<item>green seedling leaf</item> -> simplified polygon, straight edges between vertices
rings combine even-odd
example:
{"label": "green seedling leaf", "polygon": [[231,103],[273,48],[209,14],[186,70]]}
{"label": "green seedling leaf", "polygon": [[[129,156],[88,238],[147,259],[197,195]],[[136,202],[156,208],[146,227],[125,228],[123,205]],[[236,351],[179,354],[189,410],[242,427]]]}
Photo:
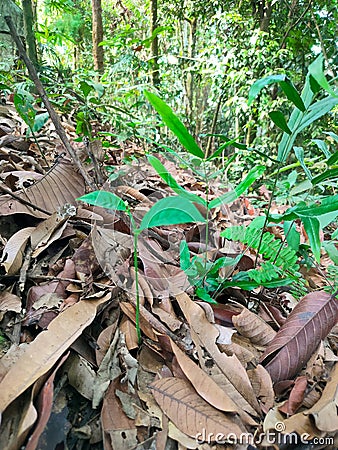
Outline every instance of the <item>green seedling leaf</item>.
{"label": "green seedling leaf", "polygon": [[315,217],[302,217],[301,219],[303,223],[304,227],[305,230],[308,236],[311,249],[315,258],[318,263],[320,262],[320,250],[321,246],[320,237],[319,230],[320,232],[320,224],[319,220]]}
{"label": "green seedling leaf", "polygon": [[303,101],[301,97],[291,81],[287,79],[285,81],[281,81],[280,84],[281,87],[286,96],[300,111],[304,112],[306,109]]}
{"label": "green seedling leaf", "polygon": [[248,105],[250,106],[255,98],[256,98],[262,89],[266,86],[277,82],[278,83],[282,81],[285,81],[286,77],[286,75],[282,74],[284,75],[273,75],[257,80],[250,88],[248,98]]}
{"label": "green seedling leaf", "polygon": [[198,204],[206,205],[206,201],[201,197],[193,193],[186,190],[181,186],[177,182],[173,177],[167,170],[159,160],[159,159],[152,155],[147,156],[149,162],[158,174],[175,193],[193,202],[200,203]]}
{"label": "green seedling leaf", "polygon": [[13,99],[15,107],[19,115],[30,128],[33,128],[36,114],[36,112],[33,106],[29,100],[28,97],[25,97],[16,93],[14,95],[14,99]]}
{"label": "green seedling leaf", "polygon": [[288,246],[296,252],[298,251],[300,243],[300,234],[296,229],[295,223],[292,221],[284,221],[283,225],[284,233],[285,234],[288,245]]}
{"label": "green seedling leaf", "polygon": [[324,248],[335,265],[338,265],[338,251],[336,246],[334,242],[330,241],[324,241],[322,244]]}
{"label": "green seedling leaf", "polygon": [[338,151],[336,152],[330,156],[330,157],[327,162],[328,165],[333,165],[338,159]]}
{"label": "green seedling leaf", "polygon": [[192,135],[188,131],[183,124],[168,105],[156,95],[147,91],[143,91],[147,99],[158,113],[161,117],[166,126],[172,131],[186,150],[190,153],[200,158],[204,158],[204,153],[198,145]]}
{"label": "green seedling leaf", "polygon": [[87,203],[91,205],[97,206],[112,210],[128,211],[128,206],[121,198],[114,194],[110,192],[106,191],[94,191],[84,195],[77,199],[78,200]]}
{"label": "green seedling leaf", "polygon": [[216,301],[207,293],[205,289],[198,287],[195,291],[196,295],[201,299],[209,303],[213,304],[217,304],[217,301]]}
{"label": "green seedling leaf", "polygon": [[90,84],[85,81],[81,81],[79,87],[83,94],[86,99],[89,94],[94,88]]}
{"label": "green seedling leaf", "polygon": [[139,234],[143,230],[156,226],[162,226],[194,222],[192,223],[205,222],[205,219],[191,201],[180,196],[173,197],[166,197],[156,202],[144,217],[138,230],[135,231]]}
{"label": "green seedling leaf", "polygon": [[316,185],[328,179],[337,178],[338,176],[338,169],[328,169],[323,173],[317,176],[312,179],[312,184],[315,185]]}
{"label": "green seedling leaf", "polygon": [[184,240],[182,240],[180,244],[180,268],[184,271],[188,269],[191,265],[190,260],[190,252],[186,241]]}
{"label": "green seedling leaf", "polygon": [[49,115],[47,112],[35,116],[34,127],[33,125],[32,130],[34,133],[40,131],[49,119]]}
{"label": "green seedling leaf", "polygon": [[320,86],[312,75],[309,76],[309,81],[311,89],[314,94],[316,94],[321,91],[321,86]]}
{"label": "green seedling leaf", "polygon": [[250,170],[250,171],[246,177],[234,190],[227,193],[211,201],[208,206],[209,210],[219,206],[222,204],[226,204],[232,202],[245,192],[248,187],[249,187],[261,176],[265,169],[265,166],[260,165]]}
{"label": "green seedling leaf", "polygon": [[323,65],[324,59],[323,55],[319,55],[314,62],[310,64],[308,70],[311,75],[321,87],[334,97],[338,97],[337,93],[334,91],[328,82],[325,76],[323,69]]}
{"label": "green seedling leaf", "polygon": [[295,146],[294,148],[295,154],[301,165],[306,175],[311,182],[312,178],[312,175],[310,171],[306,165],[304,159],[304,149],[301,147],[299,147]]}
{"label": "green seedling leaf", "polygon": [[288,126],[285,118],[283,114],[279,111],[273,111],[269,113],[269,116],[274,123],[281,129],[288,134],[291,135],[292,133]]}

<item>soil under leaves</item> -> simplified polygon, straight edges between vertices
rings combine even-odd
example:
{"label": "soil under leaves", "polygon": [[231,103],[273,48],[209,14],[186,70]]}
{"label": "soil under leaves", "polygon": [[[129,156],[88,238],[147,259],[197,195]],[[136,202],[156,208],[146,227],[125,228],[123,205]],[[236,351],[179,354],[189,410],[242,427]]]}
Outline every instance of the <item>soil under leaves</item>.
{"label": "soil under leaves", "polygon": [[[52,125],[48,122],[35,140],[26,137],[26,127],[11,102],[0,105],[0,226],[2,254],[0,305],[0,449],[13,449],[120,449],[249,448],[338,448],[337,299],[323,291],[328,257],[323,253],[321,268],[304,271],[310,293],[299,302],[285,289],[246,291],[233,287],[221,292],[215,305],[199,301],[180,267],[179,248],[182,239],[186,239],[191,253],[205,253],[205,226],[191,224],[153,228],[142,234],[139,241],[139,285],[141,296],[140,319],[143,341],[138,344],[135,326],[135,278],[129,220],[123,212],[90,207],[76,200],[87,191],[83,178],[66,154]],[[132,206],[134,218],[138,222],[157,200],[173,194],[148,163],[137,144],[102,147],[99,141],[87,144],[77,142],[73,123],[63,116],[62,124],[85,169],[101,188],[116,193]],[[248,197],[242,197],[229,206],[223,206],[214,211],[210,221],[208,257],[212,259],[242,254],[244,247],[223,241],[218,233],[229,225],[248,224],[261,212],[252,206]],[[188,171],[179,168],[172,160],[161,160],[180,185],[203,196],[203,186]],[[252,268],[256,255],[247,252],[241,261],[241,270]],[[222,193],[216,182],[211,189],[211,197]],[[259,195],[262,202],[268,201],[269,192],[263,189]],[[110,166],[121,176],[108,178]],[[125,160],[137,153],[139,157],[126,164]]]}

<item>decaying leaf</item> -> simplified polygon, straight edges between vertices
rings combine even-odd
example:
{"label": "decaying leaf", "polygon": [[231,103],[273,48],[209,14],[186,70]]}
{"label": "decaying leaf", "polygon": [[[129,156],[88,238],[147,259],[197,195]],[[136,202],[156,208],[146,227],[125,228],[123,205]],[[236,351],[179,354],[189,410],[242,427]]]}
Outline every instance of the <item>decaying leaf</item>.
{"label": "decaying leaf", "polygon": [[253,344],[257,344],[263,346],[267,345],[274,337],[276,333],[267,323],[256,314],[253,313],[244,307],[239,315],[233,315],[232,318],[233,323],[236,328],[241,335],[248,338]]}
{"label": "decaying leaf", "polygon": [[173,423],[182,431],[189,436],[198,438],[198,434],[204,429],[206,430],[206,435],[216,436],[217,433],[223,434],[224,438],[230,434],[239,437],[241,433],[246,431],[234,414],[229,414],[222,413],[208,404],[207,402],[200,397],[189,383],[181,379],[175,378],[164,378],[153,383],[151,387],[155,399],[161,408]]}
{"label": "decaying leaf", "polygon": [[20,269],[22,264],[24,252],[28,240],[35,228],[33,227],[28,227],[19,231],[12,236],[8,241],[4,248],[3,253],[3,259],[2,263],[8,275],[15,275]]}
{"label": "decaying leaf", "polygon": [[296,306],[290,314],[284,324],[270,343],[261,358],[261,363],[269,372],[274,382],[293,378],[307,362],[319,344],[321,340],[325,338],[336,323],[338,319],[338,302],[336,298],[327,293],[322,291],[318,291],[306,295]]}
{"label": "decaying leaf", "polygon": [[7,406],[19,395],[23,392],[41,376],[49,370],[60,357],[81,334],[85,328],[92,322],[95,317],[97,307],[111,298],[109,293],[108,295],[97,300],[87,301],[83,300],[65,310],[56,317],[50,324],[47,330],[40,333],[31,344],[27,346],[24,352],[7,373],[0,383],[0,412],[4,411]]}

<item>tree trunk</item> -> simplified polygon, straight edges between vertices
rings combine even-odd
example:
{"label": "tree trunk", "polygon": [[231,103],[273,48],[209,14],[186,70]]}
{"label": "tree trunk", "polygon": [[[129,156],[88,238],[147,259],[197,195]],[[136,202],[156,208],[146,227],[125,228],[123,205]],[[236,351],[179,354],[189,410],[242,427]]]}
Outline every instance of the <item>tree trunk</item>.
{"label": "tree trunk", "polygon": [[[197,17],[188,20],[189,28],[189,34],[187,54],[188,59],[190,64],[192,64],[192,60],[194,59],[196,50],[196,41],[197,21]],[[194,90],[195,92],[194,83],[194,76],[193,71],[189,70],[186,76],[186,90],[188,102],[188,109],[187,113],[190,123],[192,122],[193,118],[194,96]]]}
{"label": "tree trunk", "polygon": [[267,32],[269,28],[270,23],[272,14],[272,4],[271,0],[252,0],[252,4],[254,15],[258,16],[259,20],[259,26],[261,31],[263,31]]}
{"label": "tree trunk", "polygon": [[[152,53],[153,63],[152,82],[155,87],[159,85],[160,81],[159,70],[158,58],[159,54],[159,45],[158,36],[156,35],[152,41],[151,45],[151,49]],[[158,0],[151,0],[151,36],[158,26]]]}
{"label": "tree trunk", "polygon": [[37,54],[36,41],[33,26],[34,22],[34,18],[32,0],[22,0],[22,5],[24,21],[24,26],[27,49],[28,56],[36,69],[38,66],[38,61]]}
{"label": "tree trunk", "polygon": [[92,0],[92,31],[93,53],[94,67],[98,72],[102,73],[104,69],[104,48],[98,45],[103,41],[103,32],[102,11],[102,7],[101,0]]}

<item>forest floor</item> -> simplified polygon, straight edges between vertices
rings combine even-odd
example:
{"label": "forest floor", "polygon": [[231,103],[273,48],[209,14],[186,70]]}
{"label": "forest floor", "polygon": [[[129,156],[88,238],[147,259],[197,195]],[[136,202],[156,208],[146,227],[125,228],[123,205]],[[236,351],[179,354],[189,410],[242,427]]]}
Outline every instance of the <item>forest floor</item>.
{"label": "forest floor", "polygon": [[[139,344],[135,326],[136,280],[129,219],[123,212],[90,206],[76,200],[89,190],[81,174],[66,153],[52,124],[48,122],[35,138],[26,136],[27,128],[9,99],[0,106],[0,242],[2,251],[0,306],[0,449],[102,449],[108,450],[139,449],[282,448],[338,449],[338,370],[337,361],[338,329],[331,319],[337,317],[337,299],[325,291],[328,257],[323,253],[320,265],[302,272],[309,293],[299,302],[290,291],[290,287],[245,291],[235,286],[224,289],[217,297],[217,305],[196,298],[185,273],[180,267],[180,243],[185,238],[191,253],[216,261],[221,258],[243,256],[235,265],[221,269],[224,278],[237,271],[254,268],[256,253],[245,249],[245,245],[221,239],[220,232],[230,226],[248,224],[263,211],[252,206],[253,198],[242,196],[231,204],[213,209],[208,227],[191,223],[152,228],[141,234],[138,244],[141,344]],[[84,168],[101,189],[113,192],[128,202],[138,223],[151,205],[174,193],[154,171],[137,143],[114,143],[107,149],[98,141],[87,143],[79,142],[72,119],[61,117],[63,127]],[[158,156],[168,171],[185,189],[203,196],[203,186],[193,175],[170,160]],[[269,202],[269,191],[263,188],[257,195],[262,209]],[[210,189],[210,199],[226,191],[215,182]],[[282,229],[275,227],[269,231],[278,239],[282,238]],[[273,204],[274,213],[284,211],[284,206]],[[300,230],[304,243],[308,237]],[[208,232],[208,248],[204,244]]]}

